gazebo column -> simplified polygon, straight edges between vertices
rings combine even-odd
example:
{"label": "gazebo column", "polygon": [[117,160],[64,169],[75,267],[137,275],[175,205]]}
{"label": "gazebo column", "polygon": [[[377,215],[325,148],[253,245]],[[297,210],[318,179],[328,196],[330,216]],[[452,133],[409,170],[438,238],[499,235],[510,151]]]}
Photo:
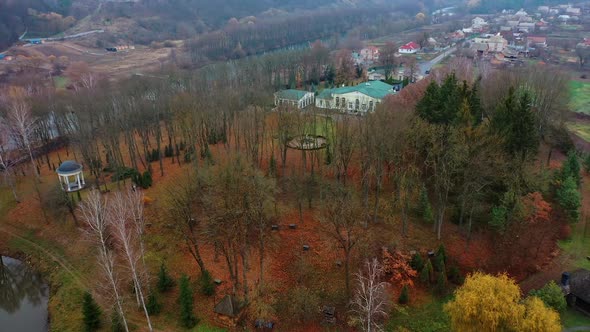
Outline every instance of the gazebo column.
{"label": "gazebo column", "polygon": [[65,176],[64,179],[65,177],[66,189],[68,191],[70,191],[69,178],[69,176]]}
{"label": "gazebo column", "polygon": [[78,188],[81,188],[80,173],[79,173],[77,174],[76,175],[76,181],[78,182],[76,182],[78,186]]}
{"label": "gazebo column", "polygon": [[83,172],[79,173],[81,174],[82,181],[82,185],[85,185],[85,181],[84,174]]}

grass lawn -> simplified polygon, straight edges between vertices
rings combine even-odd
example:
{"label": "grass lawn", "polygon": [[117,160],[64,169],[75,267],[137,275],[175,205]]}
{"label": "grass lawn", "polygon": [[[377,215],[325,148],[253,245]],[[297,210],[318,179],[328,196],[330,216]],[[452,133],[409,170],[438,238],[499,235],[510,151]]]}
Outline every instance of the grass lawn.
{"label": "grass lawn", "polygon": [[394,332],[401,328],[404,328],[413,332],[423,332],[450,331],[450,322],[449,317],[443,312],[443,305],[451,298],[449,297],[443,299],[433,298],[432,302],[419,307],[401,307],[392,313],[388,322],[387,322],[385,330]]}
{"label": "grass lawn", "polygon": [[587,316],[575,310],[568,308],[561,316],[562,325],[567,328],[571,327],[586,326],[590,326],[590,317]]}
{"label": "grass lawn", "polygon": [[322,136],[328,138],[332,137],[333,133],[333,120],[329,117],[320,116],[316,116],[315,124],[311,120],[305,124],[304,131],[306,134]]}
{"label": "grass lawn", "polygon": [[571,122],[567,123],[567,128],[574,133],[578,135],[578,136],[586,141],[590,142],[590,124],[575,122]]}
{"label": "grass lawn", "polygon": [[590,114],[590,83],[577,81],[570,81],[570,90],[571,94],[570,107],[572,111],[586,114]]}

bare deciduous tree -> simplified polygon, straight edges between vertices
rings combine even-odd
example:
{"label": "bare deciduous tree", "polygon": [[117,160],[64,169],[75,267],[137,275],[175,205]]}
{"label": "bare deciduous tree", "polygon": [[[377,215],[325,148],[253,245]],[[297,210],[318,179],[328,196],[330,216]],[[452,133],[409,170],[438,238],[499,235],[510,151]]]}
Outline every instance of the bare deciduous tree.
{"label": "bare deciduous tree", "polygon": [[352,309],[358,321],[362,331],[369,332],[382,331],[382,322],[388,315],[388,311],[390,303],[386,293],[386,283],[380,281],[382,270],[377,259],[375,258],[371,261],[366,261],[364,265],[364,270],[356,274],[357,287],[352,302],[351,300]]}
{"label": "bare deciduous tree", "polygon": [[115,258],[113,253],[110,248],[110,234],[108,230],[107,211],[107,204],[106,200],[102,198],[98,190],[94,189],[89,192],[86,199],[79,207],[82,215],[82,219],[88,227],[86,231],[98,248],[98,261],[109,282],[116,303],[116,307],[124,325],[125,331],[129,331],[123,308],[123,300],[119,291],[117,274],[115,270]]}
{"label": "bare deciduous tree", "polygon": [[129,200],[130,196],[127,196],[120,192],[117,192],[108,206],[107,215],[108,221],[113,230],[114,236],[118,241],[122,254],[127,262],[133,281],[138,301],[144,311],[148,325],[149,331],[153,331],[150,318],[147,310],[142,283],[140,276],[140,267],[138,264],[141,259],[139,244],[138,232],[134,229],[135,227],[134,215],[131,211],[137,208],[132,206],[138,202]]}

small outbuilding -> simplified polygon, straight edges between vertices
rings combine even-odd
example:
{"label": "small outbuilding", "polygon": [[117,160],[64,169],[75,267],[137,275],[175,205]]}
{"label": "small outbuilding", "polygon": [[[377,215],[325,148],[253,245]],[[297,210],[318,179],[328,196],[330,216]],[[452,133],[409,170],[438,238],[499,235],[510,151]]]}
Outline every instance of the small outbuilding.
{"label": "small outbuilding", "polygon": [[83,171],[83,166],[75,161],[70,160],[62,163],[56,171],[60,181],[60,183],[64,191],[69,192],[73,192],[81,190],[85,187],[85,181]]}
{"label": "small outbuilding", "polygon": [[568,305],[579,310],[587,315],[590,315],[590,271],[584,269],[580,269],[575,271],[563,273],[561,283],[562,290],[564,291]]}
{"label": "small outbuilding", "polygon": [[235,297],[230,295],[226,295],[220,302],[215,305],[214,309],[216,322],[224,327],[228,328],[232,328],[236,326],[240,321],[242,317],[243,312],[243,308],[239,301]]}

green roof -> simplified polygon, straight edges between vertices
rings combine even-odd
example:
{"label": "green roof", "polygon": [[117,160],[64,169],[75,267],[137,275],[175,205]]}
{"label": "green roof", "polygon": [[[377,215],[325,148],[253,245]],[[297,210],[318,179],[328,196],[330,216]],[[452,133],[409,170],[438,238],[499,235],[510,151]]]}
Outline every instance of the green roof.
{"label": "green roof", "polygon": [[293,100],[298,101],[305,97],[305,95],[310,92],[305,91],[292,89],[287,89],[289,90],[282,90],[277,92],[276,94],[278,98],[282,99]]}
{"label": "green roof", "polygon": [[379,81],[372,81],[370,82],[362,83],[356,86],[336,88],[334,89],[326,89],[321,92],[317,98],[322,99],[330,99],[333,94],[343,94],[355,92],[358,92],[377,99],[382,99],[386,96],[393,93],[393,86],[383,82]]}

